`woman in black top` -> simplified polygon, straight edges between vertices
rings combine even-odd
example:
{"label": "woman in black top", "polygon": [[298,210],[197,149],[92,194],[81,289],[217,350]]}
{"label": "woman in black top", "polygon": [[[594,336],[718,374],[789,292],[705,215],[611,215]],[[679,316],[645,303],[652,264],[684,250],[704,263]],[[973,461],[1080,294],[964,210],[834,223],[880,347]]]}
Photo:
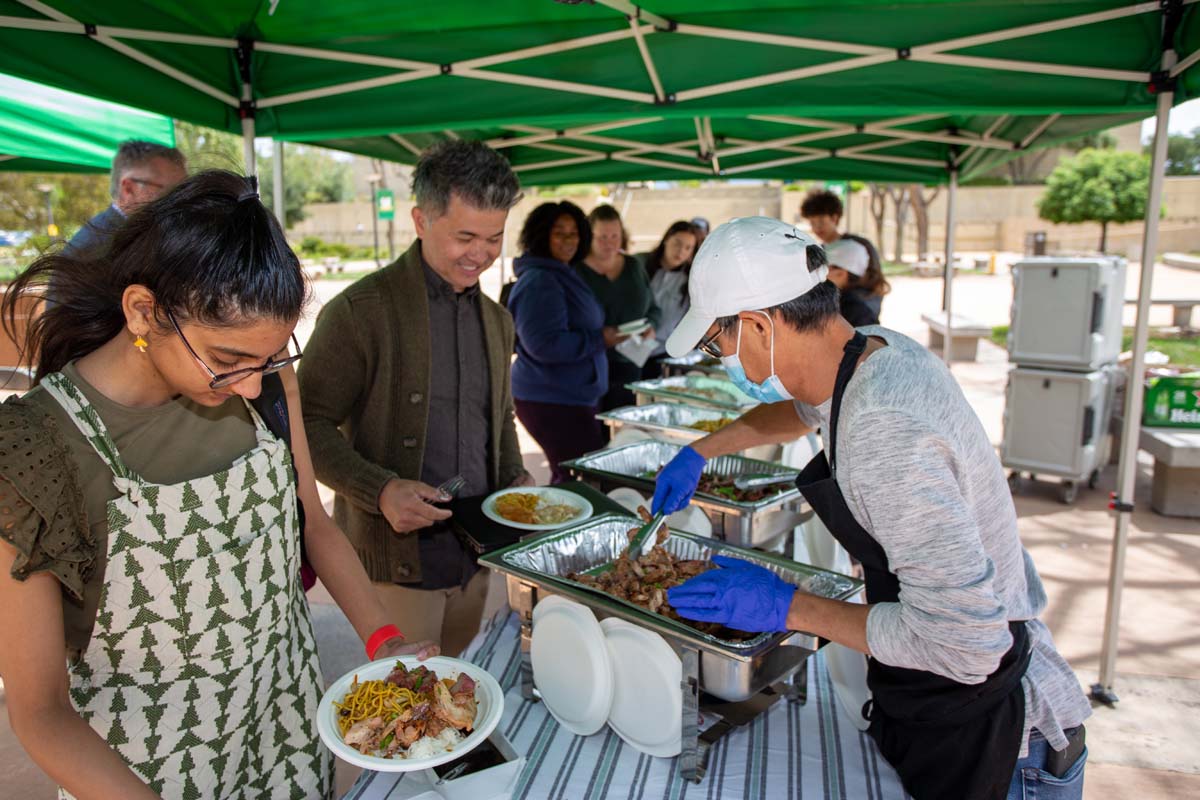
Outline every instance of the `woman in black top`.
{"label": "woman in black top", "polygon": [[[640,335],[653,338],[660,321],[660,311],[654,299],[645,270],[638,260],[624,251],[627,239],[619,213],[610,204],[600,204],[590,213],[588,219],[592,233],[591,246],[583,260],[576,264],[576,271],[596,296],[604,310],[604,326],[609,327],[645,319],[650,327]],[[608,366],[608,389],[599,406],[603,411],[634,404],[636,398],[625,386],[641,378],[641,367],[617,351],[617,347],[627,336],[606,337]]]}
{"label": "woman in black top", "polygon": [[890,286],[883,275],[878,255],[869,242],[854,235],[846,234],[824,246],[829,265],[828,279],[839,288],[841,314],[852,326],[878,325],[883,295],[890,291]]}

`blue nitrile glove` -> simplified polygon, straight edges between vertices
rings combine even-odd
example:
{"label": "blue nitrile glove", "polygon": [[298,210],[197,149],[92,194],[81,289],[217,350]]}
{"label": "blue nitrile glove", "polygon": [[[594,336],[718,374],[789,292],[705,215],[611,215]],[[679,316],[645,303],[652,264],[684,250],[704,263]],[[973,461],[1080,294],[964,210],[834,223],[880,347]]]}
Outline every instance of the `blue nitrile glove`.
{"label": "blue nitrile glove", "polygon": [[664,466],[657,477],[651,512],[655,514],[662,512],[669,515],[687,507],[696,489],[706,462],[705,458],[689,445],[683,448],[673,459]]}
{"label": "blue nitrile glove", "polygon": [[712,561],[721,568],[702,573],[677,587],[668,589],[668,603],[684,618],[702,622],[716,622],[737,630],[749,632],[786,631],[788,611],[797,587],[783,580],[765,568],[744,560],[714,554]]}

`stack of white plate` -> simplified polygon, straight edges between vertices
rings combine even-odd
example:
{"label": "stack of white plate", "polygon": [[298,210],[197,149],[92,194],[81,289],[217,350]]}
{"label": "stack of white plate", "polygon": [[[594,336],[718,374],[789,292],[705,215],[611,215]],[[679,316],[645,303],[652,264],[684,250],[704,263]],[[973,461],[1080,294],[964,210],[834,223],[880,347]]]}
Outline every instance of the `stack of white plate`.
{"label": "stack of white plate", "polygon": [[533,612],[532,661],[534,682],[548,711],[566,728],[579,736],[595,734],[607,724],[630,746],[653,757],[675,757],[681,751],[682,667],[679,657],[661,636],[618,618],[609,618],[598,623],[590,608],[565,598],[552,595],[540,601]]}

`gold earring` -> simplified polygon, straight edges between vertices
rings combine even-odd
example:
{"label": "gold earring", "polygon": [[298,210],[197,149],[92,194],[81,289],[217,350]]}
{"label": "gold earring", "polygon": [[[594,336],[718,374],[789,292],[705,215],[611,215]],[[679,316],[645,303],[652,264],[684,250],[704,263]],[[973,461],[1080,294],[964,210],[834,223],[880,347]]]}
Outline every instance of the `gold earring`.
{"label": "gold earring", "polygon": [[148,343],[142,336],[143,335],[138,334],[135,339],[133,346],[137,348],[140,352],[145,353]]}

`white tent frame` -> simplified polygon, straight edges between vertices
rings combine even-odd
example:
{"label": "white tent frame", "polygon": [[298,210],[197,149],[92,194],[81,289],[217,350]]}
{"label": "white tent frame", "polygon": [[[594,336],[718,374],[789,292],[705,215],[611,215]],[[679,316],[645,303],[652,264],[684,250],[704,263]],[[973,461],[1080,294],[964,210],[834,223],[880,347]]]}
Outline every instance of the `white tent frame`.
{"label": "white tent frame", "polygon": [[[446,75],[609,98],[650,105],[677,104],[704,97],[848,71],[896,60],[910,60],[981,69],[1145,83],[1152,79],[1148,72],[960,55],[951,51],[1017,39],[1159,11],[1159,2],[1141,2],[1124,7],[898,49],[847,42],[675,23],[625,0],[598,0],[626,17],[627,28],[445,64],[270,42],[254,42],[254,48],[263,52],[396,69],[394,74],[257,99],[247,81],[239,82],[234,93],[208,84],[129,45],[127,41],[145,41],[237,50],[239,42],[234,39],[99,25],[91,28],[38,0],[18,0],[47,19],[0,16],[0,27],[90,36],[99,43],[244,113],[243,134],[254,136],[253,111]],[[661,81],[646,38],[663,32],[817,51],[853,56],[815,65],[671,92]],[[490,67],[632,39],[653,91],[640,92],[601,85],[500,72]],[[1179,72],[1200,60],[1200,51],[1180,62]],[[984,138],[981,142],[962,142],[977,147],[1001,146]],[[909,131],[898,135],[913,138],[917,133]],[[254,160],[247,145],[248,164]],[[1186,5],[1200,0],[1182,0]]]}
{"label": "white tent frame", "polygon": [[[1149,313],[1155,261],[1158,249],[1159,220],[1163,193],[1170,114],[1174,99],[1174,88],[1168,88],[1157,95],[1156,126],[1151,153],[1151,168],[1145,219],[1132,357],[1126,387],[1123,426],[1118,465],[1118,485],[1110,506],[1116,513],[1098,682],[1091,686],[1091,697],[1111,707],[1119,700],[1114,690],[1116,657],[1118,653],[1119,623],[1129,528],[1132,521],[1144,396],[1142,388],[1149,327]],[[1177,55],[1173,49],[1165,49],[1162,59],[1162,69],[1172,76],[1178,75]]]}
{"label": "white tent frame", "polygon": [[[37,0],[18,0],[47,19],[0,16],[0,28],[83,35],[241,112],[247,171],[254,173],[254,110],[446,75],[616,99],[649,105],[676,104],[737,91],[854,70],[896,60],[911,60],[959,67],[1142,83],[1154,78],[1147,72],[962,55],[951,51],[1034,36],[1162,10],[1160,2],[1148,2],[895,50],[871,45],[675,23],[625,0],[596,0],[626,17],[628,26],[610,32],[444,64],[269,42],[252,43],[260,51],[396,69],[395,74],[270,97],[255,97],[248,74],[235,85],[221,90],[130,45],[132,40],[237,50],[242,45],[233,39],[108,26],[88,26]],[[796,153],[799,143],[817,140],[804,136],[759,143],[733,143],[742,153],[777,149],[796,155],[722,170],[710,120],[697,123],[697,164],[680,164],[642,155],[693,157],[679,145],[651,145],[594,134],[635,124],[633,120],[559,132],[519,125],[531,136],[494,142],[499,147],[541,143],[547,151],[568,152],[562,139],[627,148],[610,154],[577,154],[569,158],[521,166],[525,171],[605,159],[707,175],[731,175],[827,157],[841,157],[911,164],[921,160],[871,152],[911,141],[931,141],[964,146],[947,167],[950,182],[945,273],[947,325],[944,356],[948,360],[952,342],[950,286],[953,274],[954,200],[959,172],[988,148],[1027,148],[1058,116],[1050,115],[1020,143],[994,138],[1003,121],[980,137],[904,130],[902,120],[871,124],[869,133],[883,137],[882,141],[843,149]],[[1137,320],[1119,468],[1120,484],[1113,504],[1117,514],[1101,670],[1093,695],[1109,703],[1117,701],[1112,691],[1125,552],[1133,503],[1142,398],[1139,390],[1147,339],[1149,302],[1157,244],[1168,123],[1174,91],[1159,93],[1144,240]],[[834,53],[848,57],[830,62],[672,92],[661,83],[646,38],[664,32]],[[491,66],[632,39],[653,89],[652,93],[494,71]],[[1200,50],[1180,59],[1168,49],[1161,66],[1173,79],[1200,61]],[[397,132],[391,138],[411,152],[416,149]],[[825,120],[826,136],[844,124]],[[1200,0],[1181,0],[1187,6]]]}

